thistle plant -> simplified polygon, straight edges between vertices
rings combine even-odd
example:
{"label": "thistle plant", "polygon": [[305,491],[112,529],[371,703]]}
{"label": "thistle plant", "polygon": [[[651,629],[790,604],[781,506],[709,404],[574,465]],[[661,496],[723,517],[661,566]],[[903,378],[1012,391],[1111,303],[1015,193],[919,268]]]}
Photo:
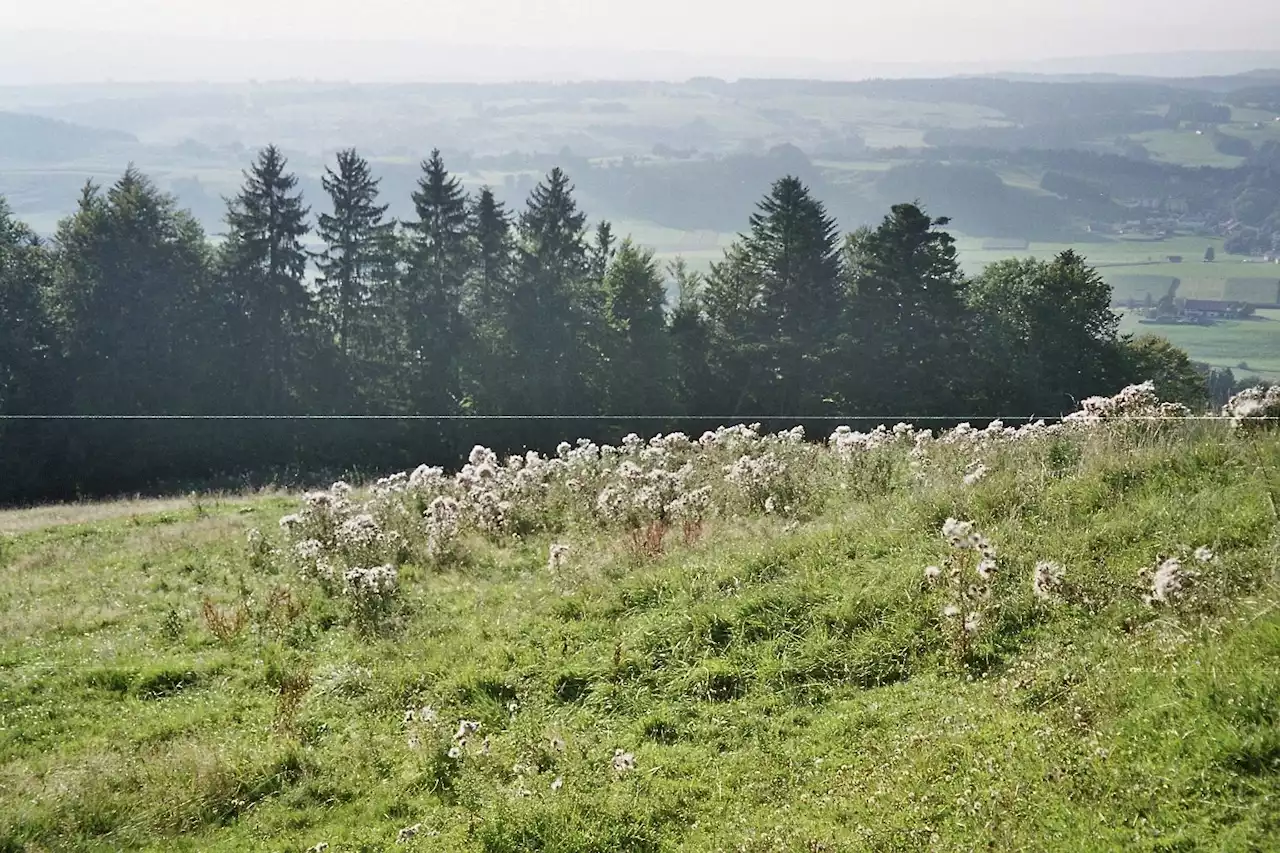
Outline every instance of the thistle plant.
{"label": "thistle plant", "polygon": [[948,518],[942,528],[942,535],[951,549],[941,566],[928,566],[924,572],[926,583],[942,591],[944,603],[940,611],[943,629],[959,661],[967,659],[992,606],[992,585],[997,569],[996,552],[992,543],[976,529],[971,522]]}

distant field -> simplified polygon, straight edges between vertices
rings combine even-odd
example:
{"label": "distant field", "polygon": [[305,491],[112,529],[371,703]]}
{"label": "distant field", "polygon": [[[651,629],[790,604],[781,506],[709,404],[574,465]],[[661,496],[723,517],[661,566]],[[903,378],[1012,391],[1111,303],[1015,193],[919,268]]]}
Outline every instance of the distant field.
{"label": "distant field", "polygon": [[711,231],[685,231],[664,227],[651,222],[624,219],[612,221],[614,232],[619,239],[630,236],[636,243],[653,250],[658,260],[664,264],[678,257],[684,258],[692,270],[705,272],[712,261],[719,260],[723,255],[723,251],[738,237],[734,233]]}
{"label": "distant field", "polygon": [[1143,144],[1156,160],[1188,166],[1207,166],[1229,168],[1237,166],[1244,162],[1244,158],[1226,155],[1216,150],[1212,137],[1208,132],[1197,134],[1194,130],[1180,129],[1166,129],[1135,134],[1131,138]]}
{"label": "distant field", "polygon": [[[1280,311],[1263,309],[1257,312],[1258,319],[1224,322],[1208,327],[1143,324],[1139,322],[1140,316],[1137,312],[1121,312],[1121,331],[1126,333],[1159,335],[1187,351],[1193,360],[1205,362],[1216,367],[1232,369],[1238,378],[1257,378],[1280,382]],[[1248,371],[1238,367],[1241,362],[1248,364]]]}
{"label": "distant field", "polygon": [[[984,239],[958,235],[962,265],[968,273],[975,274],[988,264],[1010,256],[1050,259],[1064,250],[1072,249],[1101,271],[1117,290],[1145,290],[1176,278],[1181,281],[1178,296],[1217,299],[1235,299],[1263,304],[1275,304],[1280,283],[1280,267],[1225,254],[1221,238],[1185,236],[1160,241],[1146,242],[1111,239],[1076,244],[1032,242],[1026,251],[983,249]],[[1207,247],[1215,248],[1217,260],[1211,264],[1202,261]],[[1180,263],[1170,263],[1168,257],[1178,255],[1185,259]]]}
{"label": "distant field", "polygon": [[1173,277],[1152,275],[1105,275],[1106,279],[1113,289],[1114,299],[1119,302],[1134,300],[1144,303],[1149,297],[1154,303],[1170,293],[1174,282]]}
{"label": "distant field", "polygon": [[[1263,264],[1223,254],[1220,238],[1183,237],[1152,243],[1116,240],[1079,244],[1032,243],[1026,251],[984,250],[982,239],[961,235],[958,240],[962,265],[968,274],[978,274],[987,264],[1010,256],[1048,259],[1065,249],[1073,249],[1097,267],[1120,301],[1131,299],[1144,302],[1148,293],[1155,302],[1168,292],[1175,278],[1179,280],[1178,297],[1251,302],[1255,304],[1275,304],[1280,295],[1280,266]],[[1220,323],[1211,327],[1139,324],[1139,314],[1122,311],[1122,332],[1161,335],[1188,352],[1193,359],[1233,370],[1237,376],[1280,381],[1280,311],[1263,309],[1256,312],[1261,319]],[[1212,263],[1202,262],[1204,249],[1213,245],[1218,259]],[[1168,263],[1167,255],[1183,255],[1183,263]],[[1237,365],[1245,361],[1251,370],[1243,371]]]}

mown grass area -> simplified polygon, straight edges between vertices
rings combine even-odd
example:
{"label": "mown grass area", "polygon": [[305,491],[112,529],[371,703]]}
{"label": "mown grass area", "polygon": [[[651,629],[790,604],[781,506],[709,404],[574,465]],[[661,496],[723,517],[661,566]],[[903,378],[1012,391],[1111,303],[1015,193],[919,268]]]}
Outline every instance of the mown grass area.
{"label": "mown grass area", "polygon": [[[831,480],[796,514],[712,519],[699,539],[647,560],[629,550],[624,536],[577,527],[504,542],[468,540],[463,561],[447,568],[404,564],[397,608],[372,632],[348,623],[341,603],[244,543],[251,527],[269,531],[297,501],[280,495],[243,504],[193,505],[125,518],[56,519],[3,536],[0,557],[0,850],[304,850],[323,841],[331,852],[393,850],[401,829],[418,827],[403,850],[1266,850],[1280,845],[1280,591],[1277,570],[1280,437],[1233,434],[1222,424],[1193,423],[1069,436],[983,454],[991,473],[971,486],[960,481],[963,457],[914,479],[905,453],[878,457]],[[949,553],[938,529],[949,515],[971,520],[997,545],[1000,565],[988,621],[961,652],[921,571]],[[1174,603],[1148,607],[1143,569],[1204,544],[1215,552]],[[1063,564],[1066,583],[1050,603],[1031,595],[1031,569],[1042,559]],[[447,755],[459,719],[481,723],[459,760]],[[571,546],[568,564],[551,573],[546,554],[552,540]],[[406,720],[407,708],[435,711],[439,723]],[[614,770],[615,750],[634,755],[634,769]]]}

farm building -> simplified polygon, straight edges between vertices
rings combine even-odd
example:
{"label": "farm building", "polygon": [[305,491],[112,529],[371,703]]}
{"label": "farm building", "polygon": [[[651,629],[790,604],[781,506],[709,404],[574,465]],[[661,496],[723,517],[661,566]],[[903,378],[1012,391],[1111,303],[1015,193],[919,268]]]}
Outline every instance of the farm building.
{"label": "farm building", "polygon": [[1217,300],[1185,299],[1182,305],[1182,314],[1188,317],[1223,318],[1238,316],[1246,303]]}

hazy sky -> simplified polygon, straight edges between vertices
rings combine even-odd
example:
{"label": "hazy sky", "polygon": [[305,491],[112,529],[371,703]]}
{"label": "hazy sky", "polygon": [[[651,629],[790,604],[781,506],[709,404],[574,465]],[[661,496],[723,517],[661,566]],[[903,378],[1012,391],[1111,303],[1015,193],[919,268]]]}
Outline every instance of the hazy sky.
{"label": "hazy sky", "polygon": [[[1169,76],[1231,73],[1280,65],[1280,54],[1200,54],[1175,61],[1151,55],[1187,51],[1280,51],[1280,0],[885,0],[875,3],[855,0],[523,0],[0,0],[0,84],[171,81],[243,82],[248,80],[455,81],[653,79],[682,80],[697,75],[853,79],[1008,71],[1133,73]],[[1137,54],[1106,62],[1042,64],[1046,60]],[[271,49],[244,40],[274,39]]]}
{"label": "hazy sky", "polygon": [[839,61],[1018,61],[1041,58],[1164,51],[1280,48],[1280,3],[1263,0],[981,0],[784,0],[643,0],[637,3],[612,0],[355,0],[141,0],[0,0],[4,29],[58,28],[232,37],[300,36],[307,38],[412,39],[448,44],[626,48],[741,56],[790,57]]}

